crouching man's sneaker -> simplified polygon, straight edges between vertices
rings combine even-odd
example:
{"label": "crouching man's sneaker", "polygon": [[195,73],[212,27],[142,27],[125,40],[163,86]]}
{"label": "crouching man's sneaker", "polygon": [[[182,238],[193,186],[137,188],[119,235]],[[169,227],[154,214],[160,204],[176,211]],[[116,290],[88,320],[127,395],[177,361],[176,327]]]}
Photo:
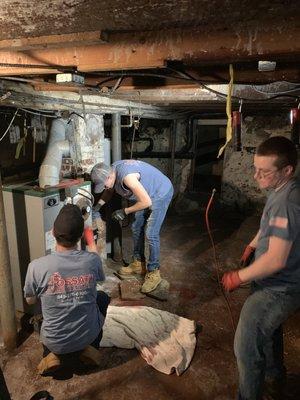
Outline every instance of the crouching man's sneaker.
{"label": "crouching man's sneaker", "polygon": [[100,351],[93,347],[94,346],[89,345],[83,350],[79,357],[80,361],[84,364],[88,366],[100,366],[101,360],[101,356]]}
{"label": "crouching man's sneaker", "polygon": [[155,290],[162,280],[159,269],[155,269],[155,270],[148,272],[147,273],[145,276],[145,280],[142,286],[141,291],[143,293],[148,293],[153,291],[154,290]]}
{"label": "crouching man's sneaker", "polygon": [[127,275],[138,274],[145,275],[146,271],[146,263],[143,261],[137,260],[132,261],[127,267],[121,267],[119,271],[118,270],[119,274],[123,275]]}
{"label": "crouching man's sneaker", "polygon": [[48,373],[53,372],[59,368],[61,364],[60,361],[60,359],[53,353],[49,353],[47,356],[42,359],[38,365],[37,370],[38,368],[38,373],[41,375]]}

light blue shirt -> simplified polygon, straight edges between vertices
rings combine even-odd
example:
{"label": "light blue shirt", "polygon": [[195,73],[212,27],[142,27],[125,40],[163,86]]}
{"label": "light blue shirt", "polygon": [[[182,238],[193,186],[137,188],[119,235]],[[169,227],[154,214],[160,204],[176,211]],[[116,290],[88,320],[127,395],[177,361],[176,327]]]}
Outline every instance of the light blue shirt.
{"label": "light blue shirt", "polygon": [[155,167],[145,162],[137,160],[119,160],[121,161],[113,162],[112,166],[116,173],[116,179],[114,187],[115,191],[120,195],[130,200],[137,200],[131,190],[125,185],[123,181],[125,177],[129,174],[138,173],[140,176],[140,182],[148,194],[152,201],[162,198],[168,194],[173,187],[171,182],[168,177]]}

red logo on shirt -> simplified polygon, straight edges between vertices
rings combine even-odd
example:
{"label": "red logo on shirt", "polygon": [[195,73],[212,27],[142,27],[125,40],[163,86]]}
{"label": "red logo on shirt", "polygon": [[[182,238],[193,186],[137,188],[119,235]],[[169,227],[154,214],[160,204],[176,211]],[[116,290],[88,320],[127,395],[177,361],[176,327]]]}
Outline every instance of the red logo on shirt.
{"label": "red logo on shirt", "polygon": [[46,293],[48,294],[63,293],[70,292],[76,290],[83,290],[91,287],[95,280],[94,274],[90,274],[77,276],[66,277],[64,278],[57,272],[50,276],[48,283],[48,287]]}

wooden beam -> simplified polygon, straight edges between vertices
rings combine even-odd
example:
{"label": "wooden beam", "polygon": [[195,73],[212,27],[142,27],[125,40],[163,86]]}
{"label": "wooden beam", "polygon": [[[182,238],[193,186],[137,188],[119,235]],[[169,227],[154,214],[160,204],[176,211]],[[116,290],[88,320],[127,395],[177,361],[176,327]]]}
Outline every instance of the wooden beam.
{"label": "wooden beam", "polygon": [[71,46],[89,45],[103,43],[107,42],[107,33],[103,31],[95,31],[91,32],[82,32],[66,34],[23,38],[4,40],[0,40],[0,50],[5,51],[23,51],[35,49],[44,49],[64,47]]}
{"label": "wooden beam", "polygon": [[131,110],[134,114],[141,115],[146,118],[174,118],[170,115],[170,111],[163,108],[153,106],[149,104],[141,104],[138,100],[137,102],[125,101],[117,99],[112,99],[111,96],[103,96],[93,93],[83,93],[79,94],[68,92],[38,92],[33,89],[31,85],[18,83],[7,81],[2,81],[0,88],[0,96],[4,93],[10,92],[12,94],[1,101],[1,106],[12,106],[16,108],[23,108],[25,104],[27,108],[32,108],[36,110],[45,110],[52,111],[63,110],[72,110],[81,114],[85,112],[99,114],[120,112],[123,115],[129,115]]}
{"label": "wooden beam", "polygon": [[[87,87],[83,86],[82,87],[77,85],[64,85],[53,83],[49,83],[47,82],[43,83],[37,82],[39,83],[32,83],[32,85],[36,91],[69,91],[77,93],[81,92],[83,90],[87,91],[88,89]],[[186,88],[199,87],[194,84],[188,84],[184,85],[170,85],[157,87],[160,88],[172,89],[174,88],[178,89],[182,88],[184,89]],[[117,92],[125,92],[135,90],[137,91],[141,89],[140,87],[138,88],[134,86],[122,86],[117,89]],[[101,94],[101,87],[99,87],[99,94]],[[108,92],[111,87],[111,84],[108,88]],[[103,93],[106,94],[106,90],[103,90]],[[144,89],[148,89],[146,88],[142,88],[142,91]]]}
{"label": "wooden beam", "polygon": [[181,30],[169,30],[156,32],[122,33],[109,34],[108,43],[98,45],[70,47],[20,52],[8,52],[0,51],[0,58],[3,63],[14,64],[21,64],[19,68],[4,65],[0,66],[0,75],[48,74],[50,70],[26,67],[27,64],[47,66],[73,66],[83,72],[158,68],[162,68],[169,61],[181,61],[185,64],[200,64],[204,62],[217,63],[223,63],[268,59],[283,60],[300,57],[300,41],[294,39],[300,36],[300,28],[286,28],[284,36],[278,27],[264,27],[260,29],[246,31],[242,30],[205,33],[201,29]]}

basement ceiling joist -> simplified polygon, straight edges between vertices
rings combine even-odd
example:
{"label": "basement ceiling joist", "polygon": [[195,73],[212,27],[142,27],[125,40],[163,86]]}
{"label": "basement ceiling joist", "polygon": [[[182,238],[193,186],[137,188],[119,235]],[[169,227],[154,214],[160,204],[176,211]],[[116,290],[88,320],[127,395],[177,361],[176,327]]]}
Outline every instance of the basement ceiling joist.
{"label": "basement ceiling joist", "polygon": [[119,113],[123,115],[128,115],[133,114],[138,117],[149,118],[154,118],[171,119],[179,117],[174,109],[168,109],[165,107],[159,107],[149,104],[145,104],[138,101],[134,101],[110,98],[109,96],[102,96],[85,93],[79,94],[64,92],[59,93],[55,92],[36,92],[30,85],[13,83],[14,82],[2,81],[0,84],[0,106],[9,106],[22,109],[29,108],[37,110],[56,111],[60,111],[67,110],[76,112],[81,114],[90,113],[100,114],[111,113]]}
{"label": "basement ceiling joist", "polygon": [[60,34],[44,36],[32,37],[28,37],[13,39],[0,40],[0,51],[25,51],[35,49],[56,48],[72,46],[82,45],[91,45],[95,44],[104,43],[107,41],[107,33],[99,31],[93,32],[82,32],[67,34]]}
{"label": "basement ceiling joist", "polygon": [[[278,81],[300,82],[300,10],[296,2],[289,0],[208,0],[169,0],[165,2],[141,0],[42,0],[2,0],[0,6],[0,76],[25,81],[33,87],[36,96],[55,97],[55,92],[68,93],[73,96],[88,95],[127,100],[136,100],[151,104],[184,107],[190,105],[197,109],[200,103],[224,105],[224,99],[207,99],[200,84],[229,83],[229,63],[234,65],[234,84],[261,84]],[[85,80],[84,85],[66,84],[56,84],[55,75],[61,72],[83,73]],[[276,70],[269,72],[259,72],[256,65],[259,60],[276,61]],[[284,105],[287,99],[281,99]]]}
{"label": "basement ceiling joist", "polygon": [[[155,32],[121,33],[113,33],[108,36],[108,42],[103,44],[28,51],[21,52],[11,51],[0,51],[0,58],[2,62],[0,69],[0,75],[17,75],[36,74],[40,75],[58,72],[57,66],[68,68],[73,67],[82,72],[123,70],[138,69],[163,68],[168,61],[179,61],[187,65],[195,65],[207,62],[212,63],[238,62],[265,59],[286,60],[292,52],[294,59],[300,56],[300,40],[293,40],[300,37],[300,27],[292,28],[287,26],[283,35],[280,29],[275,26],[267,30],[263,27],[255,30],[206,33],[199,28],[182,30],[175,29]],[[15,68],[14,65],[21,65]]]}

